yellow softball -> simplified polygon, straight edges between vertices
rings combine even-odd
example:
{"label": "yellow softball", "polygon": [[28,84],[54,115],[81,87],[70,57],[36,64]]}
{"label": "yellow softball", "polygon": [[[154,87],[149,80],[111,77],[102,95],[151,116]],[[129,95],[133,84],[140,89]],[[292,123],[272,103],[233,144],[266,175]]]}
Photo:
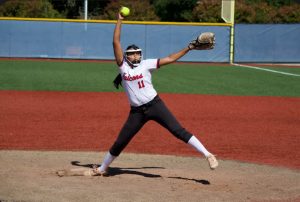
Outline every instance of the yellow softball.
{"label": "yellow softball", "polygon": [[124,7],[121,7],[120,12],[120,14],[124,17],[128,16],[130,13],[130,9],[126,7],[122,6]]}

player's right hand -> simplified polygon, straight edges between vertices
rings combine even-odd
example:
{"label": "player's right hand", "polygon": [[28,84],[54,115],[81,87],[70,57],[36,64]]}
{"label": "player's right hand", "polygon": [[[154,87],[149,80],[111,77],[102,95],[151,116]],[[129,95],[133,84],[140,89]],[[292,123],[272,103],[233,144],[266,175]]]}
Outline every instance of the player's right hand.
{"label": "player's right hand", "polygon": [[119,12],[118,15],[118,20],[123,20],[124,18]]}

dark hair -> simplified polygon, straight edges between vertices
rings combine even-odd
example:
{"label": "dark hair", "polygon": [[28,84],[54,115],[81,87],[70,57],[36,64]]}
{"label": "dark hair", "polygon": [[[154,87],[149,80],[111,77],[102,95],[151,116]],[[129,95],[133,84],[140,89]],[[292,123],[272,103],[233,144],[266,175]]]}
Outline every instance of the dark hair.
{"label": "dark hair", "polygon": [[130,45],[126,48],[126,50],[130,50],[131,49],[136,50],[140,48],[134,44]]}

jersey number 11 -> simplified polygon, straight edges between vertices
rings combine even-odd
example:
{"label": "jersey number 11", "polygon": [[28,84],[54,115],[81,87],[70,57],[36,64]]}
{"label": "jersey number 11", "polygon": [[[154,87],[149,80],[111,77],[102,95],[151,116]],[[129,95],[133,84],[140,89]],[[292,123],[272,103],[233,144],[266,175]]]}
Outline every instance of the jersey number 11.
{"label": "jersey number 11", "polygon": [[138,82],[139,89],[146,87],[145,86],[143,80],[139,81]]}

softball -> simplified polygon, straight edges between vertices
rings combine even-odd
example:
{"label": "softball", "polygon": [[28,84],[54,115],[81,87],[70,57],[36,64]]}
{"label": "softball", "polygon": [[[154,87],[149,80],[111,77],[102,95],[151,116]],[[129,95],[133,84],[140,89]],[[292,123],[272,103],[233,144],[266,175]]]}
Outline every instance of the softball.
{"label": "softball", "polygon": [[130,9],[126,7],[122,6],[124,7],[121,7],[120,12],[120,14],[124,17],[128,16],[130,13]]}

